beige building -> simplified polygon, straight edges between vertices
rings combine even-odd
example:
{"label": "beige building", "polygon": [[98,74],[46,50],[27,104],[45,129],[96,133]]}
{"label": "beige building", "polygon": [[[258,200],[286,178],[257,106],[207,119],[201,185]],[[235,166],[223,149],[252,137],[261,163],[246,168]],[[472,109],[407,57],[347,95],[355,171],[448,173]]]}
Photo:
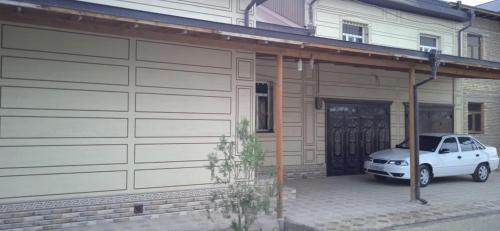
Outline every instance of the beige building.
{"label": "beige building", "polygon": [[[249,118],[266,150],[265,165],[274,165],[277,139],[283,139],[285,173],[290,177],[358,174],[362,172],[360,164],[366,154],[395,145],[406,138],[406,104],[408,100],[408,70],[415,67],[419,81],[429,75],[430,63],[427,51],[434,49],[443,50],[442,61],[447,64],[440,68],[438,79],[420,89],[421,110],[428,116],[422,126],[424,132],[465,132],[463,81],[454,77],[498,79],[499,63],[457,57],[457,33],[468,21],[467,13],[442,4],[432,7],[439,12],[420,14],[418,10],[407,11],[354,1],[322,0],[313,5],[313,21],[307,21],[310,2],[302,1],[302,22],[275,14],[280,5],[265,4],[255,8],[249,0],[185,1],[176,0],[132,1],[50,1],[17,0],[0,3],[0,220],[0,230],[26,227],[61,228],[91,223],[97,220],[120,221],[134,216],[167,213],[187,213],[194,210],[204,210],[212,184],[207,168],[207,156],[223,134],[236,141],[235,129],[242,118]],[[283,137],[275,137],[276,119],[274,113],[276,78],[276,54],[285,55],[283,95]],[[272,25],[271,21],[294,26],[305,25],[309,30]],[[424,4],[414,9],[429,7]]]}

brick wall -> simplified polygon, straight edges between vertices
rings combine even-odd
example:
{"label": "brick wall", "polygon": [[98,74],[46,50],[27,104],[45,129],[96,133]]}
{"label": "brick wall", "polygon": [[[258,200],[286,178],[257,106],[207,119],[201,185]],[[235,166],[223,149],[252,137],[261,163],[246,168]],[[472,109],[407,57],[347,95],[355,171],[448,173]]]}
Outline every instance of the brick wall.
{"label": "brick wall", "polygon": [[[468,127],[467,116],[468,112],[467,108],[468,102],[483,103],[484,121],[484,129],[483,134],[474,135],[486,144],[494,146],[500,150],[500,81],[496,80],[485,80],[465,79],[463,83],[464,93],[464,127],[466,132]],[[500,62],[500,22],[479,18],[477,18],[473,27],[467,30],[468,33],[478,34],[482,36],[483,47],[482,51],[483,55],[482,59],[498,62]],[[466,53],[466,43],[464,43],[464,56]]]}

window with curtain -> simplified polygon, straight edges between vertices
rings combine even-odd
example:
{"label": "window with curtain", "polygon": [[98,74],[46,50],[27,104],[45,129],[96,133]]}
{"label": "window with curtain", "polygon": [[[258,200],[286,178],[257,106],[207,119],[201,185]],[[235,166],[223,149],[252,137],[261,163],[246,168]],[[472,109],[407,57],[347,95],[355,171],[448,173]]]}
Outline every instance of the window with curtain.
{"label": "window with curtain", "polygon": [[273,89],[272,82],[257,82],[256,85],[256,132],[273,132]]}
{"label": "window with curtain", "polygon": [[468,129],[469,133],[474,134],[479,134],[483,133],[483,115],[482,110],[483,106],[482,103],[469,103],[468,106]]}
{"label": "window with curtain", "polygon": [[467,37],[467,57],[473,58],[476,59],[480,59],[481,57],[481,36],[472,34],[468,34]]}
{"label": "window with curtain", "polygon": [[432,50],[438,50],[438,38],[436,37],[424,35],[421,35],[420,38],[420,51],[429,52]]}
{"label": "window with curtain", "polygon": [[342,39],[346,41],[361,43],[364,43],[365,41],[366,25],[364,24],[357,23],[348,21],[344,21],[343,23],[342,30]]}

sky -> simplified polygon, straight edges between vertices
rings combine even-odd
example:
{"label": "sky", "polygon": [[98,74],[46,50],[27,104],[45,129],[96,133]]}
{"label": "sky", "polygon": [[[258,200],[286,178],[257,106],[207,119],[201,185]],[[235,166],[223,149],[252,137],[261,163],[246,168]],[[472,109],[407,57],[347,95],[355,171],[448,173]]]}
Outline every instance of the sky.
{"label": "sky", "polygon": [[[462,3],[467,5],[474,6],[484,3],[491,1],[492,0],[462,0]],[[452,2],[456,2],[456,0],[446,0],[444,1]]]}

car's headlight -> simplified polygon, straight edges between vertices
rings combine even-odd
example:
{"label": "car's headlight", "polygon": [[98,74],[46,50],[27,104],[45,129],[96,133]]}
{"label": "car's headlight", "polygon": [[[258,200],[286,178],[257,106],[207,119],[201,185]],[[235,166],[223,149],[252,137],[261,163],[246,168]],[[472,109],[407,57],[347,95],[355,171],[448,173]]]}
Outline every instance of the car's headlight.
{"label": "car's headlight", "polygon": [[373,158],[369,157],[371,156],[366,156],[365,159],[365,161],[373,161]]}
{"label": "car's headlight", "polygon": [[408,162],[404,160],[391,160],[387,162],[389,164],[403,166],[408,166]]}

